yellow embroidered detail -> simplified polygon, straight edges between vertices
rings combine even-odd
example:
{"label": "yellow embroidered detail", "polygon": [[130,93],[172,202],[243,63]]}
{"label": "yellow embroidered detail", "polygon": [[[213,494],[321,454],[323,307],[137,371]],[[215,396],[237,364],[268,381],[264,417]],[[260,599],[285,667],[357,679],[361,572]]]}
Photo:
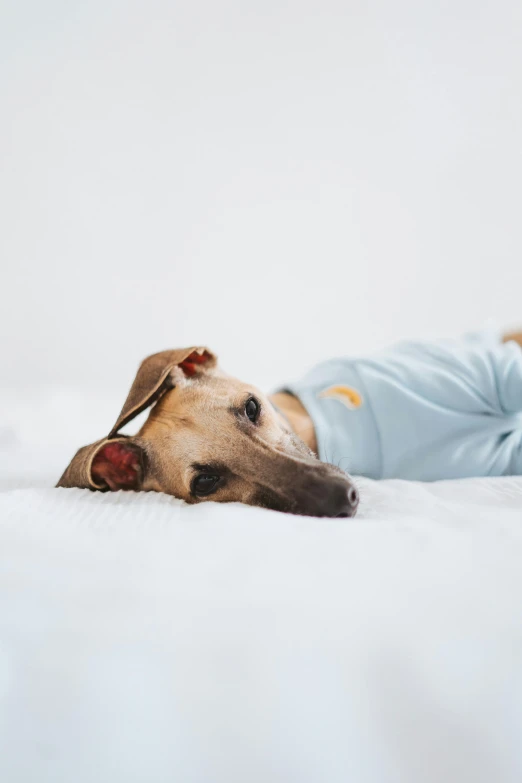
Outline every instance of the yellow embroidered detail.
{"label": "yellow embroidered detail", "polygon": [[363,399],[360,393],[353,388],[340,385],[333,385],[319,393],[318,397],[323,398],[329,398],[336,399],[345,405],[351,410],[361,407],[363,403]]}

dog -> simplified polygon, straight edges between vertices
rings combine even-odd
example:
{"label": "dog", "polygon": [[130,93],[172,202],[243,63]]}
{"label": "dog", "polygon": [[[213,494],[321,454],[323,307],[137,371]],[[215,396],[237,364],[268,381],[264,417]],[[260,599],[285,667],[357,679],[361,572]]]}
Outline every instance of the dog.
{"label": "dog", "polygon": [[[411,423],[415,418],[415,406],[407,410],[400,427],[396,426],[397,413],[391,410],[392,429],[403,446],[394,450],[403,456],[377,465],[374,455],[381,451],[389,413],[385,403],[381,432],[375,424],[376,414],[370,410],[372,394],[368,368],[380,367],[381,388],[398,398],[398,387],[405,399],[412,397],[412,386],[421,381],[429,390],[416,395],[424,404],[445,378],[448,394],[465,394],[464,407],[475,404],[475,387],[484,381],[473,376],[478,359],[511,367],[514,361],[520,373],[520,412],[522,405],[522,331],[504,335],[499,342],[505,351],[497,356],[490,345],[477,340],[459,344],[432,344],[414,343],[381,358],[347,368],[340,361],[321,364],[310,380],[267,396],[253,386],[226,375],[218,366],[216,356],[205,346],[159,352],[142,361],[122,410],[107,437],[78,450],[56,486],[79,487],[102,491],[128,490],[165,492],[193,504],[202,501],[239,502],[294,514],[329,517],[354,517],[359,504],[359,493],[351,473],[377,478],[397,477],[427,480],[505,472],[505,458],[497,468],[486,471],[474,461],[477,440],[471,439],[468,452],[459,441],[463,421],[483,438],[485,424],[491,429],[491,442],[506,438],[510,426],[522,438],[522,420],[493,401],[483,401],[484,410],[464,411],[456,423],[452,397],[449,413],[435,422],[434,429],[440,440],[424,438]],[[326,443],[320,444],[319,432],[324,440],[341,433],[350,464],[345,471],[335,463],[336,454],[328,455]],[[135,436],[122,436],[119,431],[142,411],[151,408],[147,420]],[[411,365],[426,355],[431,363],[431,380],[412,373]],[[439,435],[445,427],[449,433],[447,459]],[[458,389],[454,390],[447,370],[450,362]],[[405,441],[412,447],[409,462],[404,458]],[[389,366],[394,371],[387,380],[383,368]],[[400,439],[401,425],[410,435]],[[408,376],[402,384],[397,372]],[[345,367],[339,384],[340,367]],[[360,419],[351,415],[358,410]]]}
{"label": "dog", "polygon": [[[355,514],[359,500],[358,491],[351,477],[334,465],[322,463],[304,441],[296,435],[284,414],[258,389],[228,376],[217,366],[216,356],[206,347],[191,347],[183,350],[164,351],[146,358],[141,365],[117,421],[107,437],[79,450],[58,482],[58,487],[82,487],[97,490],[153,490],[173,495],[190,503],[210,499],[221,502],[239,501],[251,505],[297,514],[331,517],[349,517]],[[140,413],[152,406],[148,419],[135,437],[120,436],[119,430]]]}

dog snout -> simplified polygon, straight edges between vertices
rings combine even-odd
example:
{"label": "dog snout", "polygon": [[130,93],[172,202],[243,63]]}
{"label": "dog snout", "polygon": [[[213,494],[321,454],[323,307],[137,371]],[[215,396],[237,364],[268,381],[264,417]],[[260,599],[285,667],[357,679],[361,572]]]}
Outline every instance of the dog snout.
{"label": "dog snout", "polygon": [[332,517],[353,517],[356,513],[359,502],[359,494],[357,488],[351,483],[342,482],[326,489],[324,500],[324,505],[321,515]]}
{"label": "dog snout", "polygon": [[254,504],[299,515],[322,517],[352,517],[356,514],[359,503],[359,493],[351,477],[334,466],[311,459],[308,464],[304,464],[302,459],[287,458],[279,464],[277,474],[272,473],[272,485],[259,486]]}

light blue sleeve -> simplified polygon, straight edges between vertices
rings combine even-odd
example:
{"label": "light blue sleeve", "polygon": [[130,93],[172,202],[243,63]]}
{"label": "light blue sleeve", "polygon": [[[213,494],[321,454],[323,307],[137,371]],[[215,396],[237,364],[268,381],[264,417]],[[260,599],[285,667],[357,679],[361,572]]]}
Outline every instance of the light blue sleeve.
{"label": "light blue sleeve", "polygon": [[503,344],[497,340],[461,339],[419,342],[402,342],[371,358],[356,361],[357,369],[369,394],[382,444],[382,478],[398,477],[425,480],[483,475],[502,475],[522,472],[522,350],[515,342]]}
{"label": "light blue sleeve", "polygon": [[[495,380],[495,389],[499,411],[508,414],[522,412],[522,347],[513,340],[503,344],[501,334],[498,330],[491,329],[465,335],[464,344],[469,346],[472,351],[479,350],[486,360]],[[477,364],[472,359],[472,364]]]}
{"label": "light blue sleeve", "polygon": [[389,374],[396,374],[396,381],[403,384],[411,373],[410,388],[416,389],[428,399],[434,402],[469,413],[514,414],[522,411],[522,348],[513,341],[502,343],[500,338],[489,332],[468,335],[461,340],[443,340],[431,342],[410,342],[400,343],[390,349],[388,363]]}
{"label": "light blue sleeve", "polygon": [[503,412],[507,414],[522,412],[522,348],[513,341],[501,345],[489,349],[489,356],[496,380],[499,404]]}

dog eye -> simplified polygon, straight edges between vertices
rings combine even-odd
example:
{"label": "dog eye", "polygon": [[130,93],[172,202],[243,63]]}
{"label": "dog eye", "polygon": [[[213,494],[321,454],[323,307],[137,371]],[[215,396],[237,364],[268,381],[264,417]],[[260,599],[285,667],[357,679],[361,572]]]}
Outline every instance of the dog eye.
{"label": "dog eye", "polygon": [[245,411],[246,415],[251,422],[255,423],[258,417],[260,408],[259,403],[253,398],[249,398],[245,405]]}
{"label": "dog eye", "polygon": [[219,480],[219,476],[208,474],[201,474],[196,476],[192,482],[191,490],[194,495],[201,497],[209,495],[215,488]]}

